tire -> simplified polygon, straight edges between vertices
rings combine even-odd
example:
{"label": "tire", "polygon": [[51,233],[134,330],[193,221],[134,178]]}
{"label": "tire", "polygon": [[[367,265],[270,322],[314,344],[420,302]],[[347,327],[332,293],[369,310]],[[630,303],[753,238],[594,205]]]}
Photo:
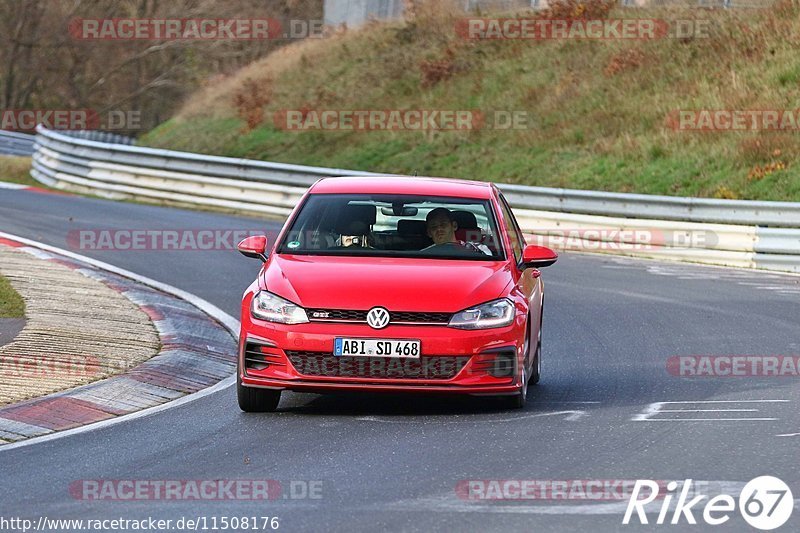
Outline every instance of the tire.
{"label": "tire", "polygon": [[540,319],[540,324],[537,341],[536,350],[532,364],[532,368],[529,381],[529,385],[535,385],[539,383],[541,376],[541,355],[542,347],[541,349],[542,341],[542,322]]}
{"label": "tire", "polygon": [[506,409],[521,409],[527,404],[527,392],[528,386],[527,371],[523,371],[523,383],[519,392],[509,396],[501,396],[500,398],[502,406]]}
{"label": "tire", "polygon": [[241,382],[241,378],[237,370],[237,396],[239,408],[244,412],[259,413],[276,411],[281,397],[281,390],[263,389],[243,386]]}
{"label": "tire", "polygon": [[529,334],[526,334],[526,342],[527,346],[526,351],[526,356],[523,361],[522,371],[522,384],[518,393],[508,396],[500,396],[501,404],[507,409],[523,409],[527,402],[527,390],[530,383],[531,377],[527,368],[524,362],[527,358],[527,353],[530,349],[530,343]]}

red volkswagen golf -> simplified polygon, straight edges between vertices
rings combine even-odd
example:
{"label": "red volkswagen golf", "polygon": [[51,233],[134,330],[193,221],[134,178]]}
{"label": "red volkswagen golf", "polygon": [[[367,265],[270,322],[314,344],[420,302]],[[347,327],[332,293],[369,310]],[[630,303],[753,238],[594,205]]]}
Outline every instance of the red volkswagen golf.
{"label": "red volkswagen golf", "polygon": [[239,252],[265,261],[257,279],[245,292],[242,305],[237,387],[239,408],[249,412],[275,411],[283,390],[325,392],[342,390],[442,393],[501,396],[510,408],[524,406],[529,385],[540,381],[543,283],[538,269],[555,263],[558,254],[544,247],[527,246],[505,198],[494,184],[446,179],[385,177],[381,178],[325,178],[311,187],[289,218],[268,254],[266,236],[250,237],[239,244]]}

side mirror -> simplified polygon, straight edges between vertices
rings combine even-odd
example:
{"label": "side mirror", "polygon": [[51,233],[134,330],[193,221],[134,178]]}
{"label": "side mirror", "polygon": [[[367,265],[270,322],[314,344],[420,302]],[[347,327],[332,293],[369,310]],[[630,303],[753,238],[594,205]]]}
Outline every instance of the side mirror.
{"label": "side mirror", "polygon": [[247,257],[260,259],[263,261],[267,261],[266,253],[267,241],[266,236],[261,235],[255,236],[248,237],[239,242],[236,249],[242,254]]}
{"label": "side mirror", "polygon": [[534,245],[527,245],[523,251],[523,268],[540,268],[553,265],[558,260],[558,254],[554,251],[546,247]]}

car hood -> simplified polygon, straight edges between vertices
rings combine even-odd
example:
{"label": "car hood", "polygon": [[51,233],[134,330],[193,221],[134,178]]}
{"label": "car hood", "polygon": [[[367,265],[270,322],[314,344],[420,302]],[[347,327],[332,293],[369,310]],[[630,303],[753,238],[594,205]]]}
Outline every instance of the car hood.
{"label": "car hood", "polygon": [[512,283],[510,269],[505,261],[484,261],[390,258],[313,257],[294,255],[274,255],[266,266],[263,278],[266,289],[306,308],[367,310],[375,306],[382,306],[395,311],[430,312],[455,312],[477,304],[504,296],[508,286]]}

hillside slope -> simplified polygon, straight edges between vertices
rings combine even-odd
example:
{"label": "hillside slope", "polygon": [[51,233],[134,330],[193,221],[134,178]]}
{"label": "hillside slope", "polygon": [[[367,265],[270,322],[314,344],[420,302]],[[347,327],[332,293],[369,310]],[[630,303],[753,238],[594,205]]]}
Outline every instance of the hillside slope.
{"label": "hillside slope", "polygon": [[[400,173],[447,176],[535,185],[645,193],[755,199],[800,200],[800,129],[785,128],[780,131],[681,131],[674,128],[676,110],[796,110],[800,93],[800,1],[783,0],[771,8],[750,10],[660,9],[617,8],[606,14],[596,2],[588,5],[610,19],[631,18],[648,19],[704,21],[708,35],[685,38],[578,40],[469,40],[456,31],[463,13],[421,12],[413,22],[371,25],[359,31],[342,32],[325,39],[312,39],[289,46],[196,93],[176,116],[144,137],[142,145],[294,163]],[[464,131],[286,131],[273,118],[281,110],[388,110],[477,110],[491,119],[497,110],[525,113],[529,123],[523,130],[482,128]]]}

